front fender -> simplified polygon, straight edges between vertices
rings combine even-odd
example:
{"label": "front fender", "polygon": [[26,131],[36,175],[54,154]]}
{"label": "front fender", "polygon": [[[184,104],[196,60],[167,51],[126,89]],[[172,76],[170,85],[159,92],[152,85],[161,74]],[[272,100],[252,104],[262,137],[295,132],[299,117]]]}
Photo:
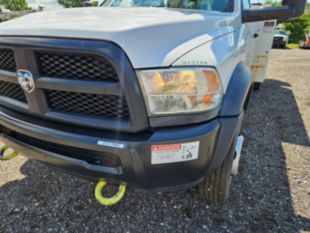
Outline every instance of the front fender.
{"label": "front fender", "polygon": [[248,66],[244,62],[240,62],[235,69],[229,82],[219,115],[221,117],[226,117],[237,116],[241,114],[243,108],[246,104],[248,95],[251,90],[253,82],[252,78],[252,74]]}

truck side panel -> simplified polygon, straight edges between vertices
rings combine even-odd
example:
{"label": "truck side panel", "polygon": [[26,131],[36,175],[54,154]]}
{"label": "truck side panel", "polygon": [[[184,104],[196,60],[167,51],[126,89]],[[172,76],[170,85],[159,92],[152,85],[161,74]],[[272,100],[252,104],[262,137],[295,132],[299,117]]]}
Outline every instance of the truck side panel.
{"label": "truck side panel", "polygon": [[266,77],[268,63],[272,46],[273,38],[274,33],[276,25],[276,20],[272,20],[270,21],[259,22],[251,23],[247,23],[246,26],[248,31],[247,46],[247,50],[246,61],[252,72],[254,82],[262,83]]}

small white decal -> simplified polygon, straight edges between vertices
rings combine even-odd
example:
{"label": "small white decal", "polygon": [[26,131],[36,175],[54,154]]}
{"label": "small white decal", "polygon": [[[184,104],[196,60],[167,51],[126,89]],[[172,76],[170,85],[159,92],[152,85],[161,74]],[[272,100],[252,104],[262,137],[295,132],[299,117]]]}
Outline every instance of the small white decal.
{"label": "small white decal", "polygon": [[125,145],[123,144],[110,142],[98,140],[97,144],[101,146],[105,146],[109,147],[118,148],[122,149],[125,148]]}
{"label": "small white decal", "polygon": [[199,146],[199,141],[195,141],[197,142],[184,143],[180,144],[158,145],[152,145],[151,148],[151,157],[152,155],[151,162],[153,164],[160,164],[169,163],[182,162],[194,160],[198,158]]}

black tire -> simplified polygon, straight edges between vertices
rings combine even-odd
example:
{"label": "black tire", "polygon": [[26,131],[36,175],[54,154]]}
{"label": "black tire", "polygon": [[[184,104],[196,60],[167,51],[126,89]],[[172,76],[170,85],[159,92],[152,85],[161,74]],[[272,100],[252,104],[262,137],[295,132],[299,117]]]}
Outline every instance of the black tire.
{"label": "black tire", "polygon": [[232,178],[232,173],[231,175],[232,169],[233,161],[235,157],[235,146],[237,142],[238,137],[242,131],[243,123],[244,112],[242,112],[239,124],[232,143],[228,152],[220,168],[216,169],[212,174],[203,179],[203,180],[199,185],[198,190],[199,188],[199,196],[203,199],[211,203],[224,203],[229,196]]}
{"label": "black tire", "polygon": [[261,83],[257,82],[255,82],[253,88],[253,90],[257,91],[260,90],[261,86]]}
{"label": "black tire", "polygon": [[215,172],[211,175],[206,177],[199,185],[199,195],[201,198],[206,200],[211,203],[224,203],[227,198],[229,197],[229,193],[230,189],[232,176],[231,173],[233,161],[235,153],[235,152],[234,148],[236,139],[234,142],[231,147],[221,167],[214,171]]}

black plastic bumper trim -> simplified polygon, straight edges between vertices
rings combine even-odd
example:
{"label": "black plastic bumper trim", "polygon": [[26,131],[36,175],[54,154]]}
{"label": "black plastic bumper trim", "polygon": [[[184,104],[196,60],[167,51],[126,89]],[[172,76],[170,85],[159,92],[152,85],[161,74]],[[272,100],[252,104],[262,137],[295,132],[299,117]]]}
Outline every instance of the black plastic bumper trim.
{"label": "black plastic bumper trim", "polygon": [[56,166],[56,165],[60,165],[69,169],[74,167],[74,170],[81,170],[94,172],[105,173],[115,175],[122,175],[122,167],[116,168],[99,165],[91,164],[85,161],[60,155],[58,154],[28,145],[9,136],[4,134],[0,134],[0,139],[3,143],[13,148],[20,153],[26,155],[26,157]]}

